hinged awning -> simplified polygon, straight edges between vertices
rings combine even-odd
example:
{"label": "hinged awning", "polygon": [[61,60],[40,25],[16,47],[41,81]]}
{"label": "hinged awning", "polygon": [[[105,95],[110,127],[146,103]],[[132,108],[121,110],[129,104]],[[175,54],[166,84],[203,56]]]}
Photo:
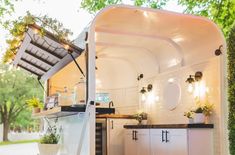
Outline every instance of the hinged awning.
{"label": "hinged awning", "polygon": [[39,26],[35,25],[30,25],[27,31],[26,33],[25,31],[25,36],[21,45],[18,51],[14,60],[13,64],[22,68],[37,76],[38,76],[38,78],[44,81],[51,77],[53,75],[73,60],[70,54],[75,58],[77,58],[84,50],[72,44],[65,41],[60,41],[51,33],[47,31],[45,31],[45,35],[42,37],[37,33],[40,28]]}

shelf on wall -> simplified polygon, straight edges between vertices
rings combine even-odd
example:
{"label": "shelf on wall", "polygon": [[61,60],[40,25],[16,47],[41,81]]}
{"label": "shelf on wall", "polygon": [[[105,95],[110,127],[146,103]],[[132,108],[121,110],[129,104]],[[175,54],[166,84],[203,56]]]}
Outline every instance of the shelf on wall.
{"label": "shelf on wall", "polygon": [[[36,118],[44,118],[42,117],[53,118],[62,117],[74,115],[78,114],[80,112],[85,112],[86,108],[85,104],[84,106],[75,107],[67,106],[55,107],[51,109],[43,111],[39,113],[33,113],[33,115],[32,116]],[[96,109],[96,113],[99,114],[111,114],[115,113],[115,108],[105,108],[97,107]]]}

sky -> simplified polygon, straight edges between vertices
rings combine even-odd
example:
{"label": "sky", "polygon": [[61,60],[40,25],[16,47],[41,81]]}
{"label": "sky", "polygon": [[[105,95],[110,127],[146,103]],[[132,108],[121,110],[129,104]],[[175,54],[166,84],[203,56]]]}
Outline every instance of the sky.
{"label": "sky", "polygon": [[[81,0],[22,0],[14,3],[15,7],[15,11],[11,16],[7,16],[6,19],[10,18],[11,19],[16,19],[17,17],[26,15],[27,10],[28,11],[34,15],[48,15],[49,17],[56,18],[56,19],[64,24],[64,27],[70,29],[73,33],[73,37],[72,35],[70,39],[75,39],[86,26],[91,22],[95,15],[93,15],[89,14],[86,10],[80,9],[80,6]],[[7,36],[7,31],[0,27],[0,60],[7,46],[6,41],[5,43]],[[176,1],[172,0],[172,2],[167,6],[163,9],[178,12],[182,12],[183,8],[177,5]],[[125,5],[126,4],[132,4],[134,0],[124,0]]]}

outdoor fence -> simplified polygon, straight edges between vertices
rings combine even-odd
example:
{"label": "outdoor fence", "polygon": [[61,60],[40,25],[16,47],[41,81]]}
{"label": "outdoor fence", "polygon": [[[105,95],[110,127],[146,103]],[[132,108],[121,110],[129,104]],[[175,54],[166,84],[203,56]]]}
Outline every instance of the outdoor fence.
{"label": "outdoor fence", "polygon": [[10,132],[8,135],[8,139],[11,141],[15,141],[30,140],[35,140],[40,138],[39,135],[41,133],[37,132],[30,132],[32,133],[26,132],[20,132],[22,133],[14,132]]}

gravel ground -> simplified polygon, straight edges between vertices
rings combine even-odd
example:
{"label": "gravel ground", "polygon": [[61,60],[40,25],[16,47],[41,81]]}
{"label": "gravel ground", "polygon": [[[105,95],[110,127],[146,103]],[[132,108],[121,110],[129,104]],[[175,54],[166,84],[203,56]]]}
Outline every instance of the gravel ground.
{"label": "gravel ground", "polygon": [[18,144],[6,145],[0,146],[0,155],[36,155],[40,154],[38,152],[38,148],[37,143],[29,143],[25,144]]}

